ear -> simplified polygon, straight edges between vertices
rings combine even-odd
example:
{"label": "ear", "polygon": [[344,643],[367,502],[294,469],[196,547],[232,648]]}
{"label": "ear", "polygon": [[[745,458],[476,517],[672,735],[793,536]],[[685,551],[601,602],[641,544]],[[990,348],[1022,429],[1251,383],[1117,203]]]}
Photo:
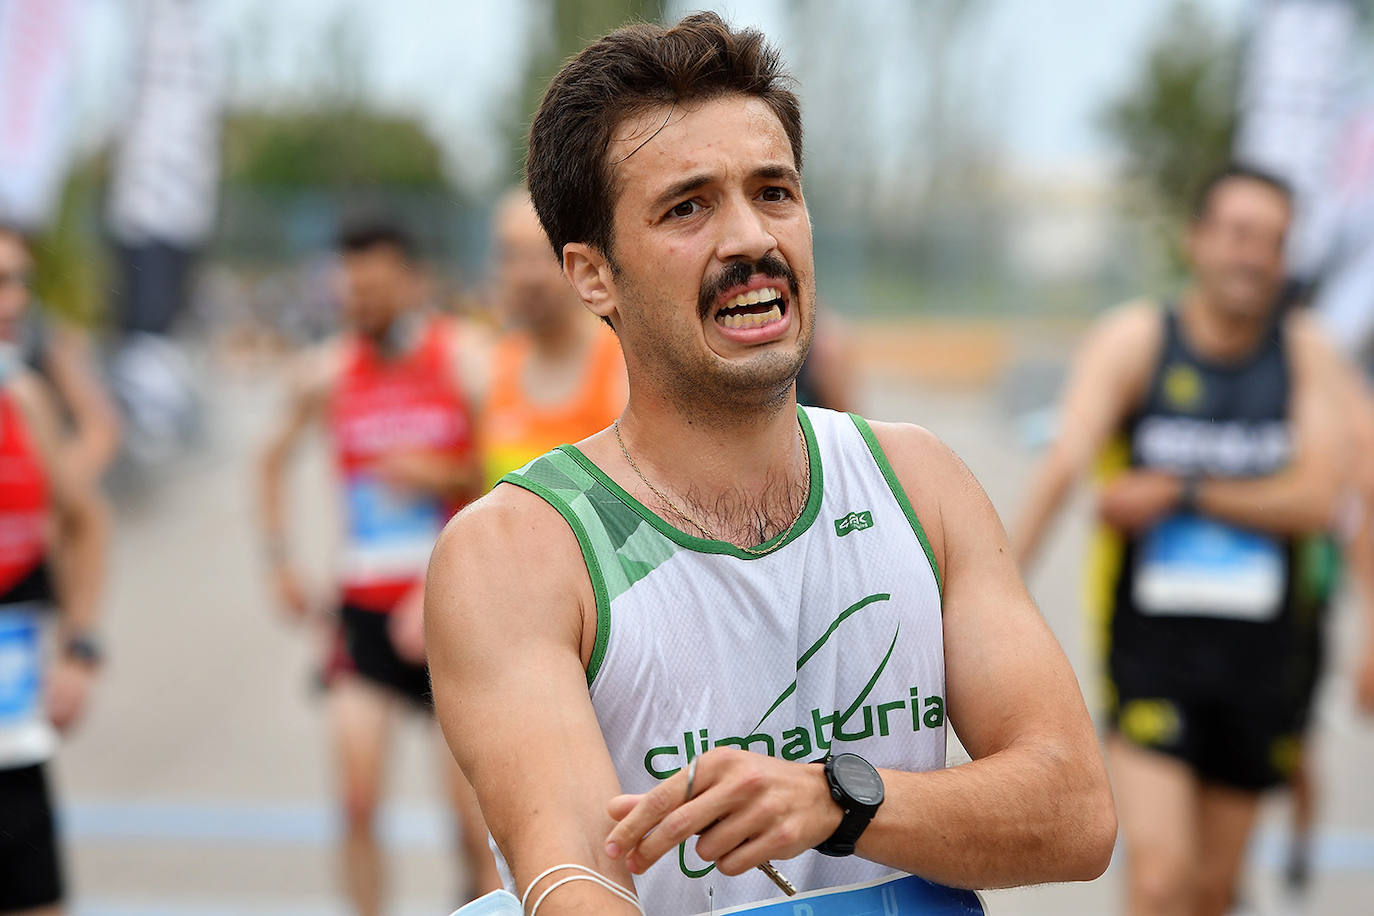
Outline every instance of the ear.
{"label": "ear", "polygon": [[587,309],[600,318],[609,318],[616,312],[617,300],[614,279],[608,260],[602,253],[583,243],[568,243],[563,250],[563,273]]}

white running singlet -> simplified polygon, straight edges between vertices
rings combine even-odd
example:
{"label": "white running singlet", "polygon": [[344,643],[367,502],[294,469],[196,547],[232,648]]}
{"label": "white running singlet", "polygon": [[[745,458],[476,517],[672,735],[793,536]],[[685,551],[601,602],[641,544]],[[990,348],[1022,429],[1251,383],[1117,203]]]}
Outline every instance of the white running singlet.
{"label": "white running singlet", "polygon": [[[732,746],[793,761],[813,761],[829,752],[856,752],[876,766],[914,772],[944,768],[946,747],[943,638],[939,573],[919,521],[866,421],[823,409],[798,408],[810,458],[811,487],[803,512],[786,542],[760,557],[726,543],[694,537],[675,529],[638,502],[572,446],[562,446],[502,479],[538,494],[560,512],[578,537],[596,596],[598,619],[595,645],[587,674],[591,699],[624,792],[644,793],[710,747]],[[779,897],[778,889],[760,872],[727,878],[699,859],[688,841],[635,880],[641,902],[650,916],[679,916],[707,911],[709,889],[718,910]],[[873,881],[893,875],[892,869],[854,857],[835,859],[810,851],[777,866],[802,891]]]}

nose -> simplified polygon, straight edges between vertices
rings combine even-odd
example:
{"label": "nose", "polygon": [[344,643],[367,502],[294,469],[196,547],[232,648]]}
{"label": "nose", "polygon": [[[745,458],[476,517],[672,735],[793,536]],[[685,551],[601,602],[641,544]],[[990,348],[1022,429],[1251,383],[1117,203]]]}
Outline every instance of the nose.
{"label": "nose", "polygon": [[722,262],[743,259],[756,261],[777,248],[777,240],[772,234],[764,216],[749,198],[742,194],[733,194],[723,205],[724,209],[721,222],[723,229],[717,248],[717,256]]}

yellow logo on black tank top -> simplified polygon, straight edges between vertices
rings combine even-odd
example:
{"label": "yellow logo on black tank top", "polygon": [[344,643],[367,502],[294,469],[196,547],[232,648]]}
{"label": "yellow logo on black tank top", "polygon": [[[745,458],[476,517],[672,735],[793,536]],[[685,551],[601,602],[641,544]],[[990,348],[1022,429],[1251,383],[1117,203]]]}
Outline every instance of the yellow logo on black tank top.
{"label": "yellow logo on black tank top", "polygon": [[1202,378],[1195,368],[1186,364],[1173,364],[1166,369],[1162,381],[1162,391],[1168,403],[1178,409],[1189,410],[1197,406],[1202,397],[1204,387]]}

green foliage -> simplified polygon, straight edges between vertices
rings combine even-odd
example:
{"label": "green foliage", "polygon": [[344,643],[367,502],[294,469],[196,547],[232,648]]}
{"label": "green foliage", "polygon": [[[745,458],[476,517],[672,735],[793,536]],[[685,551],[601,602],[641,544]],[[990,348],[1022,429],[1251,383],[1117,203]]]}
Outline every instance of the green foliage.
{"label": "green foliage", "polygon": [[108,287],[108,267],[99,235],[91,229],[99,224],[98,212],[107,164],[104,156],[97,156],[80,163],[71,171],[63,188],[58,215],[49,228],[33,240],[32,251],[35,263],[35,295],[46,308],[67,320],[82,325],[94,324],[104,315],[106,305],[103,290]]}
{"label": "green foliage", "polygon": [[1189,0],[1182,0],[1174,5],[1154,41],[1134,84],[1102,113],[1102,125],[1124,151],[1127,176],[1141,196],[1134,204],[1173,238],[1188,218],[1195,193],[1206,178],[1228,161],[1236,124],[1236,87],[1239,71],[1239,45],[1233,37],[1226,35]]}
{"label": "green foliage", "polygon": [[431,189],[446,186],[440,148],[416,121],[351,107],[299,111],[236,113],[225,124],[225,181],[267,188],[355,188],[363,185],[410,189]]}
{"label": "green foliage", "polygon": [[655,22],[663,20],[667,0],[540,0],[539,8],[542,19],[542,35],[531,36],[532,51],[522,80],[517,104],[503,129],[508,138],[509,182],[514,183],[522,180],[528,130],[548,82],[567,60],[592,41],[621,26],[633,22]]}

